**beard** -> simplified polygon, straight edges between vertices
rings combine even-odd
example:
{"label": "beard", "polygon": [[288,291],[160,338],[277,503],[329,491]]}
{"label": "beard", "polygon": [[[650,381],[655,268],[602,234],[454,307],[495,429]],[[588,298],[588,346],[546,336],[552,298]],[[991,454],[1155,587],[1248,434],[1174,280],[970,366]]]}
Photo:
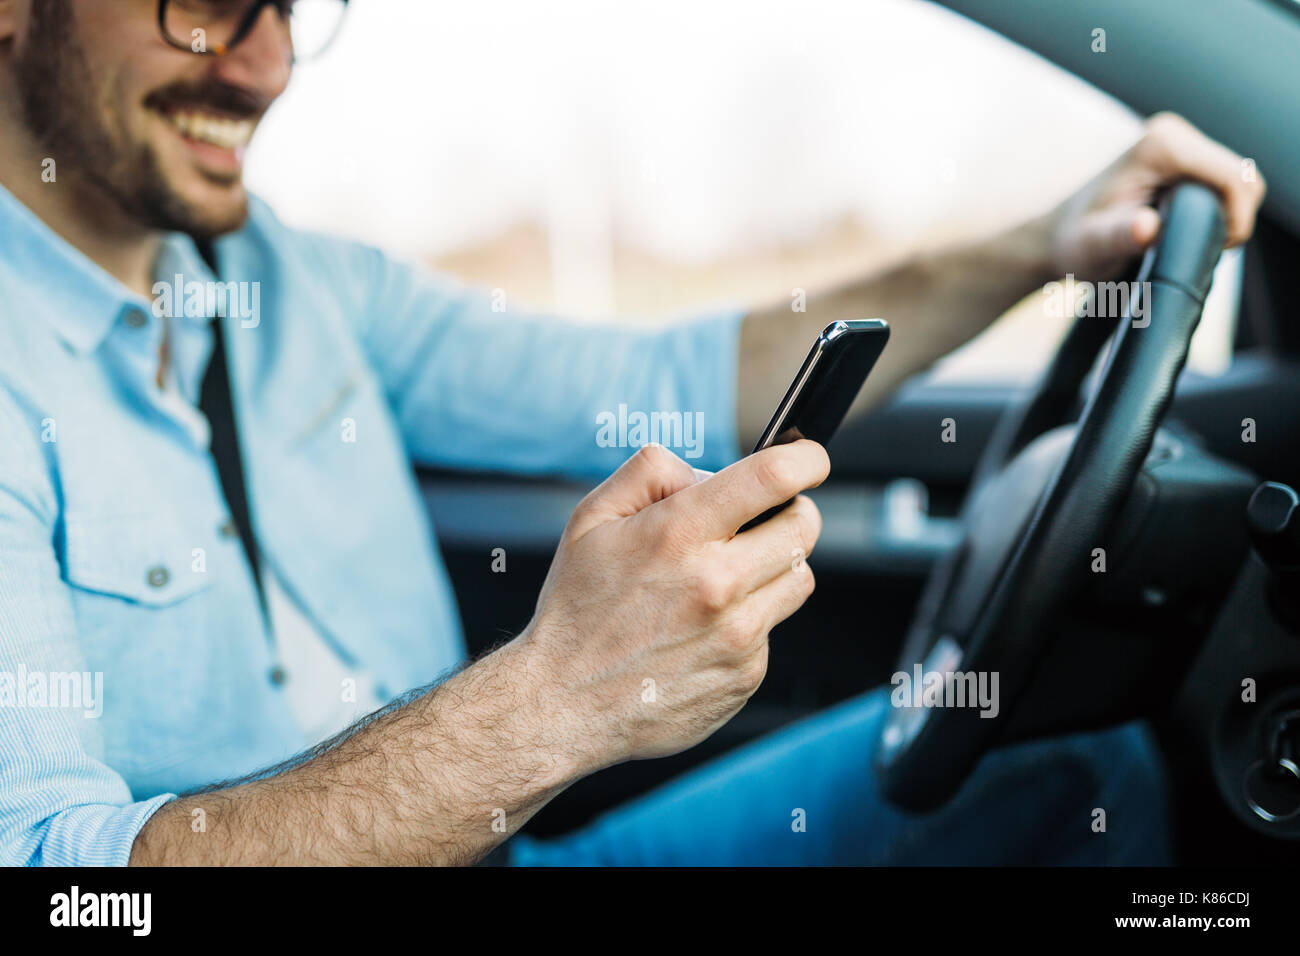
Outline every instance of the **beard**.
{"label": "beard", "polygon": [[[133,141],[121,105],[123,98],[113,99],[106,88],[101,101],[95,91],[102,89],[76,36],[70,0],[37,0],[32,6],[30,27],[22,47],[15,50],[14,67],[22,121],[33,138],[60,166],[71,169],[88,202],[106,201],[129,219],[148,229],[183,232],[200,239],[210,239],[240,227],[248,216],[247,197],[240,189],[238,201],[224,203],[216,210],[188,200],[168,183],[155,149],[147,142]],[[248,95],[217,84],[178,84],[150,94],[145,104],[180,103],[221,104],[240,112],[255,111]]]}

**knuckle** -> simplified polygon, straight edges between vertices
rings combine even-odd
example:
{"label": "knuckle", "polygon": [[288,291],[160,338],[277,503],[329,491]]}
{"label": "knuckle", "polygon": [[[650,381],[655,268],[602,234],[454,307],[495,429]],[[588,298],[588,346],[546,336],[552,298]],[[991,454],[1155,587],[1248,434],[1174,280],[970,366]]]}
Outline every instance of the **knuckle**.
{"label": "knuckle", "polygon": [[646,467],[656,474],[670,474],[676,471],[677,459],[675,455],[661,445],[655,444],[646,444],[639,449],[636,455]]}
{"label": "knuckle", "polygon": [[698,576],[695,580],[693,588],[693,598],[698,608],[711,615],[718,614],[727,609],[733,602],[736,595],[736,586],[732,576],[716,571],[709,571]]}
{"label": "knuckle", "polygon": [[572,527],[582,523],[597,507],[600,496],[600,488],[596,488],[586,494],[574,508],[567,523],[566,527]]}
{"label": "knuckle", "polygon": [[1137,145],[1136,152],[1139,157],[1152,164],[1169,164],[1175,159],[1175,143],[1185,137],[1191,125],[1179,115],[1167,111],[1153,115],[1144,126],[1144,133]]}
{"label": "knuckle", "polygon": [[1152,115],[1145,124],[1145,131],[1148,136],[1162,137],[1179,135],[1186,132],[1192,125],[1179,114],[1172,111],[1165,110]]}
{"label": "knuckle", "polygon": [[734,690],[737,695],[747,698],[753,695],[761,685],[766,675],[767,665],[767,655],[763,653],[753,653],[745,661],[738,665],[734,672],[735,680],[735,686]]}
{"label": "knuckle", "polygon": [[756,477],[765,491],[775,494],[782,494],[794,487],[795,477],[794,464],[787,453],[782,449],[765,457],[757,466]]}
{"label": "knuckle", "polygon": [[801,595],[801,603],[809,598],[814,593],[816,584],[815,576],[811,569],[805,565],[802,572],[799,576],[799,587]]}
{"label": "knuckle", "polygon": [[806,551],[811,551],[820,535],[823,525],[819,510],[813,501],[805,496],[800,496],[796,501],[793,532],[795,537],[796,544]]}
{"label": "knuckle", "polygon": [[718,636],[721,644],[730,657],[746,658],[752,652],[755,638],[764,629],[751,610],[739,609],[731,614],[719,629]]}
{"label": "knuckle", "polygon": [[816,469],[816,483],[819,484],[829,476],[831,465],[828,453],[823,445],[819,443],[812,443],[812,451],[815,457]]}

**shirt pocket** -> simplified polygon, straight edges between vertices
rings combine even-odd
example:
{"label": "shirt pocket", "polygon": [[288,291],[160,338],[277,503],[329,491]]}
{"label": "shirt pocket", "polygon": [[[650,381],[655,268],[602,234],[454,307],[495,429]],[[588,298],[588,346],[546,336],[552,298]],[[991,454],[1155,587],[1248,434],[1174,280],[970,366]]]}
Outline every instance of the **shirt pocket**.
{"label": "shirt pocket", "polygon": [[65,518],[65,574],[67,583],[77,589],[156,608],[168,607],[204,590],[210,585],[208,564],[211,542],[187,532],[181,523],[172,523],[155,515],[70,515]]}
{"label": "shirt pocket", "polygon": [[364,400],[375,388],[361,369],[355,368],[341,376],[330,386],[322,388],[315,401],[311,403],[311,410],[288,430],[290,450],[298,450],[322,439],[343,442],[355,439],[357,407],[367,407]]}
{"label": "shirt pocket", "polygon": [[223,597],[212,543],[201,540],[184,522],[173,522],[158,514],[81,514],[66,515],[64,569],[87,670],[103,674],[103,712],[99,720],[106,761],[132,784],[170,768],[181,768],[198,752],[220,746],[227,733],[226,727],[237,706],[231,671],[238,658],[232,647],[209,639],[230,596]]}

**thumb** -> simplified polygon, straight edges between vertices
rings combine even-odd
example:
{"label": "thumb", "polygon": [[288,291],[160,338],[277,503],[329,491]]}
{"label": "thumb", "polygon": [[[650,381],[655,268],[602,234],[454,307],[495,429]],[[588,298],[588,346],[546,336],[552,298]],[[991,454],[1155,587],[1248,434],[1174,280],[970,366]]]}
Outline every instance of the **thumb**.
{"label": "thumb", "polygon": [[576,539],[596,526],[618,518],[628,517],[661,500],[697,482],[696,470],[671,451],[658,444],[646,444],[584,499],[571,518],[569,532]]}
{"label": "thumb", "polygon": [[1080,267],[1077,271],[1109,275],[1131,258],[1145,250],[1158,235],[1160,224],[1159,214],[1151,207],[1138,203],[1110,207],[1090,214],[1082,219],[1067,251],[1067,261],[1077,263]]}

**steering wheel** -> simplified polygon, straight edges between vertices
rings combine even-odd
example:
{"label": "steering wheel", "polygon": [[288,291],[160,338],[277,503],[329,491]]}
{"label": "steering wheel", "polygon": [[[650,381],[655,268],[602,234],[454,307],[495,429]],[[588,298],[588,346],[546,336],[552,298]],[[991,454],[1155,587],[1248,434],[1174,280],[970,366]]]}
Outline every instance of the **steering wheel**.
{"label": "steering wheel", "polygon": [[[1173,186],[1162,202],[1162,232],[1142,260],[1126,306],[1117,318],[1078,317],[1029,400],[1004,412],[979,464],[963,513],[960,543],[932,572],[903,648],[898,672],[923,678],[940,697],[927,706],[921,689],[906,690],[885,722],[874,757],[886,798],[907,809],[928,810],[950,799],[984,754],[1003,742],[1010,716],[1054,642],[1063,639],[1052,630],[1053,614],[1088,581],[1096,555],[1128,497],[1172,399],[1225,239],[1226,225],[1217,194],[1198,183]],[[1113,340],[1097,382],[1076,425],[1064,425],[1105,340]],[[982,674],[998,698],[995,708],[961,700]]]}

